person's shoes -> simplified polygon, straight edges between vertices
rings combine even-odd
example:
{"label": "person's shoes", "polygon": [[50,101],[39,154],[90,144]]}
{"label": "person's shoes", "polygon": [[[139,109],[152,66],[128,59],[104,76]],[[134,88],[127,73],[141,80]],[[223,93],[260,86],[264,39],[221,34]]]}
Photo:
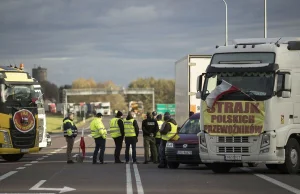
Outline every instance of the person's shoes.
{"label": "person's shoes", "polygon": [[138,164],[140,163],[136,161],[134,162],[132,163],[134,164]]}
{"label": "person's shoes", "polygon": [[125,162],[119,161],[115,161],[115,163],[123,163]]}
{"label": "person's shoes", "polygon": [[159,164],[158,167],[159,168],[167,168],[167,165],[163,164]]}
{"label": "person's shoes", "polygon": [[108,164],[105,162],[101,161],[100,164]]}
{"label": "person's shoes", "polygon": [[154,161],[153,164],[158,164],[158,162],[156,161]]}
{"label": "person's shoes", "polygon": [[126,164],[129,164],[129,161],[126,161]]}
{"label": "person's shoes", "polygon": [[67,163],[69,164],[73,164],[75,162],[72,160],[68,160]]}
{"label": "person's shoes", "polygon": [[93,162],[92,164],[97,164],[97,162]]}
{"label": "person's shoes", "polygon": [[144,162],[142,163],[144,164],[148,164],[148,162],[146,161]]}

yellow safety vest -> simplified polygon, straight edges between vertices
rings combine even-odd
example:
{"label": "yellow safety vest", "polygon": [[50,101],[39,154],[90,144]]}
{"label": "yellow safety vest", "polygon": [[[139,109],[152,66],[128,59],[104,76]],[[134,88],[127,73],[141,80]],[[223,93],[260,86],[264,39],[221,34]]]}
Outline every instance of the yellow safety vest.
{"label": "yellow safety vest", "polygon": [[[161,121],[157,121],[159,129],[160,130],[162,126],[163,122],[164,121],[159,120]],[[156,133],[156,137],[154,138],[161,138],[161,133],[159,131]]]}
{"label": "yellow safety vest", "polygon": [[168,122],[171,126],[171,131],[169,131],[166,135],[162,135],[162,139],[168,141],[170,140],[173,141],[171,140],[175,141],[179,139],[179,135],[177,133],[177,125],[172,124],[174,123]]}
{"label": "yellow safety vest", "polygon": [[136,136],[135,129],[133,125],[134,119],[129,119],[131,120],[126,120],[122,121],[124,122],[124,129],[125,137],[134,137]]}
{"label": "yellow safety vest", "polygon": [[[70,137],[75,135],[76,137],[77,133],[77,130],[72,129],[74,128],[70,128],[68,129],[64,129],[64,136],[69,136]],[[74,122],[69,119],[67,119],[62,123],[64,124],[69,123],[67,122],[71,123],[72,126],[74,126]]]}
{"label": "yellow safety vest", "polygon": [[112,138],[116,138],[122,136],[118,123],[118,120],[121,118],[114,118],[110,120],[110,134]]}
{"label": "yellow safety vest", "polygon": [[106,135],[107,133],[104,125],[101,120],[102,119],[97,118],[94,118],[90,125],[91,134],[93,138],[97,138],[101,137],[105,139],[106,139]]}

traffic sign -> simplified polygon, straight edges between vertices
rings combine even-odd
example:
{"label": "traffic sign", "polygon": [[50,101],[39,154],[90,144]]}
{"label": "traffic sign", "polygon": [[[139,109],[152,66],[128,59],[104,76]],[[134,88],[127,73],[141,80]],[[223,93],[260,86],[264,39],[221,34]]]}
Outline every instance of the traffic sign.
{"label": "traffic sign", "polygon": [[176,108],[175,104],[156,104],[156,110],[157,114],[165,114],[163,113],[168,112],[172,115],[175,115],[175,106]]}

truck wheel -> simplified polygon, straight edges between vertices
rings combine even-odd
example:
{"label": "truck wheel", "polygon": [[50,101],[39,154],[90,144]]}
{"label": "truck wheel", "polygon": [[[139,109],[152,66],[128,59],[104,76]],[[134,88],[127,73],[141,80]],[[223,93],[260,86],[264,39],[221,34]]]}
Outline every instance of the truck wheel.
{"label": "truck wheel", "polygon": [[298,172],[299,168],[299,164],[300,148],[298,141],[294,138],[290,138],[288,141],[288,142],[285,149],[285,163],[283,164],[278,165],[279,167],[279,169],[282,173],[295,174]]}
{"label": "truck wheel", "polygon": [[3,159],[9,162],[15,162],[20,160],[24,155],[25,154],[3,154],[2,157]]}
{"label": "truck wheel", "polygon": [[214,173],[228,173],[232,167],[232,165],[230,164],[221,164],[223,163],[218,164],[214,163],[216,164],[211,164],[209,165],[211,169]]}
{"label": "truck wheel", "polygon": [[172,169],[177,169],[179,167],[180,163],[174,162],[169,162],[167,163],[169,168]]}
{"label": "truck wheel", "polygon": [[271,170],[275,170],[278,169],[278,165],[276,164],[266,164],[266,167]]}
{"label": "truck wheel", "polygon": [[258,165],[258,163],[247,163],[249,167],[257,167]]}

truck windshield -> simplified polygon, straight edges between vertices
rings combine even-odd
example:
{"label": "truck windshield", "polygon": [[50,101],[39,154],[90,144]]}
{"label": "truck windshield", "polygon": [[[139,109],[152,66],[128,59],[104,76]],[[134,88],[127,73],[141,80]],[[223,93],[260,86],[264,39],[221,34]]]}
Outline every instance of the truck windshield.
{"label": "truck windshield", "polygon": [[37,91],[36,93],[33,85],[17,85],[5,84],[1,84],[1,94],[2,102],[11,101],[31,101],[33,97],[34,98],[38,98],[39,97],[39,93]]}
{"label": "truck windshield", "polygon": [[274,63],[275,61],[275,53],[269,53],[265,52],[257,53],[249,52],[247,53],[222,53],[214,54],[212,59],[211,64],[224,64],[243,63]]}
{"label": "truck windshield", "polygon": [[273,93],[274,77],[274,72],[236,72],[232,73],[228,72],[222,73],[207,73],[205,81],[203,88],[203,95],[204,99],[219,85],[222,83],[222,79],[244,92],[245,94],[241,92],[231,93],[225,96],[226,99],[230,99],[238,97],[240,100],[241,96],[243,99],[245,98],[249,99],[248,95],[257,100],[264,100],[271,97]]}
{"label": "truck windshield", "polygon": [[179,133],[182,134],[196,134],[200,132],[200,126],[199,119],[189,119],[188,121],[184,123],[184,124],[180,130]]}

